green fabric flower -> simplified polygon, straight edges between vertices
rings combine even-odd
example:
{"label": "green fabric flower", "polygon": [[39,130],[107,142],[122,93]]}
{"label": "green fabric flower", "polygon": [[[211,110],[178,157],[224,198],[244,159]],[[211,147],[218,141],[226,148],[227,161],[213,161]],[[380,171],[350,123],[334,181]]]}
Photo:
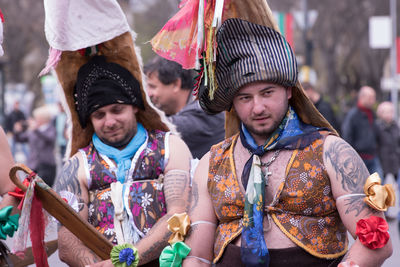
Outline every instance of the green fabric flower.
{"label": "green fabric flower", "polygon": [[18,227],[19,214],[12,215],[10,216],[11,213],[13,208],[12,206],[7,206],[0,210],[0,239],[1,239],[5,240],[8,236],[12,237],[15,231],[17,231]]}
{"label": "green fabric flower", "polygon": [[172,245],[173,246],[168,246],[164,248],[159,258],[160,263],[160,267],[179,267],[182,265],[182,261],[189,253],[191,249],[183,242],[177,242]]}
{"label": "green fabric flower", "polygon": [[135,267],[138,265],[139,261],[139,257],[138,250],[131,244],[124,244],[122,245],[118,245],[113,247],[110,254],[110,258],[113,265],[117,267]]}

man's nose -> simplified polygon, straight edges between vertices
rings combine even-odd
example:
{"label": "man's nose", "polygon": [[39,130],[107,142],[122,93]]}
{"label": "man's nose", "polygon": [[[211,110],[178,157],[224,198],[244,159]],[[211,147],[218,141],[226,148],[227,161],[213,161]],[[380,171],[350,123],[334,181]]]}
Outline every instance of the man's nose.
{"label": "man's nose", "polygon": [[147,92],[149,97],[152,98],[150,97],[154,96],[154,90],[148,89]]}
{"label": "man's nose", "polygon": [[253,102],[253,113],[257,115],[258,114],[259,114],[263,113],[265,108],[264,105],[264,101],[263,103],[262,98],[258,97],[254,97]]}
{"label": "man's nose", "polygon": [[116,121],[114,116],[111,114],[106,114],[105,119],[105,126],[108,127],[112,127],[114,126]]}

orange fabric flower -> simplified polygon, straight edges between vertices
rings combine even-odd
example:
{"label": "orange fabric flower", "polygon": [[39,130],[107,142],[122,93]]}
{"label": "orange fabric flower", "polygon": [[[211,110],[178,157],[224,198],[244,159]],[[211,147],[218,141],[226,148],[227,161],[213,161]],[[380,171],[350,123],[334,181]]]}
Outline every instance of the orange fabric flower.
{"label": "orange fabric flower", "polygon": [[382,217],[372,216],[367,219],[361,219],[357,222],[356,229],[356,234],[362,244],[371,249],[375,249],[384,247],[389,240],[388,225],[386,221]]}

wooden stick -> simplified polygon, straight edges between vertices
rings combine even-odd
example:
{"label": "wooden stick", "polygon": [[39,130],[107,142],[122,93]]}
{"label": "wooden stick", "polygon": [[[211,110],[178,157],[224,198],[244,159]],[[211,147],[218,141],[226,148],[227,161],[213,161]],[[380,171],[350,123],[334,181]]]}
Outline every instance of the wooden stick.
{"label": "wooden stick", "polygon": [[[81,218],[79,214],[73,209],[52,189],[37,175],[38,180],[36,181],[35,188],[38,197],[41,201],[44,209],[70,231],[90,249],[103,260],[109,259],[111,250],[114,245],[109,241],[90,224]],[[33,171],[23,164],[16,164],[11,169],[9,174],[11,179],[15,185],[25,192],[27,187],[23,185],[17,176],[17,171],[23,171],[29,175]]]}

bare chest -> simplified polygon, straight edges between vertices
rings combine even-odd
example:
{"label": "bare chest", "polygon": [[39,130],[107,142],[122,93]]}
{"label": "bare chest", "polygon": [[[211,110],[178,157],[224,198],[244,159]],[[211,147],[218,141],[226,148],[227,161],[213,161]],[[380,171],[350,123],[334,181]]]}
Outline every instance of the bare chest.
{"label": "bare chest", "polygon": [[[263,164],[262,170],[266,175],[267,179],[267,183],[265,189],[266,190],[265,199],[266,205],[270,205],[277,193],[280,185],[285,180],[287,167],[293,152],[294,151],[288,150],[281,150],[278,154],[273,151],[269,152],[265,154],[261,157],[261,161]],[[245,148],[244,148],[239,139],[234,150],[234,155],[235,169],[239,182],[240,187],[242,192],[246,192],[241,179],[244,166],[249,159],[251,155],[249,151]]]}

